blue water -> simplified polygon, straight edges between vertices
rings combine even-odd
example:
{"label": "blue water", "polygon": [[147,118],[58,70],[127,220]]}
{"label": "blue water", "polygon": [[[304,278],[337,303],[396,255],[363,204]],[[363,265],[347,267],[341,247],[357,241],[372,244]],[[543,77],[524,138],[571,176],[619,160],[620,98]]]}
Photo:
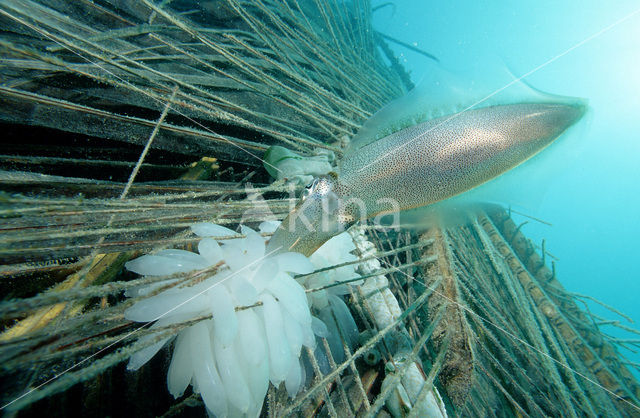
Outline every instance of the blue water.
{"label": "blue water", "polygon": [[[546,239],[546,249],[560,260],[555,263],[559,280],[570,291],[590,295],[622,311],[634,320],[634,325],[597,305],[589,304],[593,312],[638,328],[640,321],[640,244],[640,185],[640,24],[640,2],[627,0],[604,3],[596,0],[559,2],[551,0],[528,0],[515,3],[477,1],[433,2],[405,0],[375,11],[374,27],[381,32],[422,49],[438,57],[443,67],[454,70],[473,68],[474,74],[481,79],[483,68],[476,68],[481,56],[498,56],[517,77],[539,68],[525,79],[527,83],[550,93],[582,97],[589,99],[590,111],[586,118],[562,140],[566,143],[547,149],[535,168],[540,175],[528,175],[517,182],[533,197],[526,212],[549,222],[554,226],[531,222],[523,227],[523,233],[537,242]],[[430,67],[428,58],[391,43],[400,60],[411,72],[412,79],[418,82]],[[639,338],[604,326],[604,331],[623,338]],[[640,356],[621,350],[633,361],[640,362]],[[378,0],[373,6],[386,3]]]}

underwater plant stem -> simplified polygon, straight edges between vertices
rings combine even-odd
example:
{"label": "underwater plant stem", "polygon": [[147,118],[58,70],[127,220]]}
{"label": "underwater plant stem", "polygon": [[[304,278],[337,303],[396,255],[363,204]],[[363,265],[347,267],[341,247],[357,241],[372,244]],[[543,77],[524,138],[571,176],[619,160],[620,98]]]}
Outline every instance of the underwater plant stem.
{"label": "underwater plant stem", "polygon": [[168,99],[160,117],[157,122],[135,166],[131,173],[129,178],[121,195],[120,194],[120,199],[124,199],[127,195],[131,186],[132,185],[145,158],[158,132],[160,127],[167,115],[178,90],[178,86],[175,86],[169,99]]}
{"label": "underwater plant stem", "polygon": [[[363,417],[367,418],[371,418],[376,416],[391,393],[395,389],[397,385],[402,385],[401,379],[412,365],[418,360],[418,353],[432,335],[433,331],[442,322],[438,321],[434,321],[424,332],[418,340],[413,346],[411,352],[406,356],[402,365],[393,375],[389,384],[386,389],[381,392],[372,406]],[[444,312],[446,309],[446,305],[442,305],[436,314],[433,319],[440,318],[440,321],[444,316]],[[447,336],[442,345],[442,353],[446,354],[449,343],[449,336]],[[436,369],[437,374],[440,370]]]}
{"label": "underwater plant stem", "polygon": [[595,298],[591,296],[573,292],[571,295],[577,298],[589,300],[595,303],[600,305],[610,311],[620,316],[629,322],[634,323],[633,319],[618,310],[603,302],[602,302]]}
{"label": "underwater plant stem", "polygon": [[422,55],[436,62],[440,62],[439,59],[435,56],[412,45],[404,42],[392,37],[378,31],[374,31],[376,35],[386,40],[390,41],[406,48],[412,51]]}
{"label": "underwater plant stem", "polygon": [[381,35],[377,32],[376,32],[378,44],[387,58],[391,64],[391,68],[396,72],[402,81],[407,91],[412,90],[415,86],[411,80],[409,74],[405,71],[403,66],[399,63],[393,52],[389,47],[384,41]]}
{"label": "underwater plant stem", "polygon": [[[598,355],[574,327],[555,306],[542,289],[535,282],[509,247],[501,238],[499,233],[489,218],[481,217],[479,221],[491,239],[497,249],[502,255],[524,287],[532,297],[538,307],[542,312],[555,327],[565,340],[572,342],[572,348],[582,356],[591,359],[589,366],[595,376],[596,381],[582,373],[571,370],[586,380],[603,388],[615,398],[617,404],[626,409],[630,407],[638,409],[633,403],[626,399],[630,398],[636,403],[640,397],[640,387],[631,381],[627,381],[630,385],[625,384]],[[568,366],[553,359],[559,365],[564,367]]]}
{"label": "underwater plant stem", "polygon": [[334,370],[324,376],[311,388],[306,392],[304,397],[300,397],[291,402],[287,407],[279,412],[283,415],[289,415],[300,406],[304,400],[313,396],[318,390],[326,388],[328,384],[341,374],[351,363],[365,354],[383,339],[385,335],[392,331],[396,326],[401,325],[408,315],[409,315],[416,309],[424,304],[430,292],[426,290],[421,296],[398,317],[394,319],[391,323],[381,330],[372,338],[364,344]]}
{"label": "underwater plant stem", "polygon": [[[450,340],[445,340],[442,348],[439,352],[419,392],[413,405],[414,406],[409,413],[407,418],[414,418],[418,416],[419,410],[416,406],[424,402],[429,394],[434,389],[434,380],[440,372],[447,354]],[[440,314],[444,315],[444,310],[442,310]]]}

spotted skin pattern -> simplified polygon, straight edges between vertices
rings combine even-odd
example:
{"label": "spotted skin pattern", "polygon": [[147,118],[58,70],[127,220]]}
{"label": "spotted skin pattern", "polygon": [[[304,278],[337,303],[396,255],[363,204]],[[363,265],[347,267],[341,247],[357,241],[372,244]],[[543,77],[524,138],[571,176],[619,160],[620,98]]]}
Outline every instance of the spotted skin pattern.
{"label": "spotted skin pattern", "polygon": [[[550,144],[584,115],[584,104],[522,103],[481,108],[435,119],[404,129],[358,149],[347,151],[339,167],[339,177],[334,174],[316,179],[299,205],[283,222],[270,241],[269,247],[283,251],[296,251],[309,256],[326,241],[359,219],[394,211],[387,199],[394,199],[401,210],[432,204],[464,192],[482,184],[529,159]],[[304,215],[309,222],[302,222],[300,215]],[[354,201],[361,201],[363,206],[353,205]]]}
{"label": "spotted skin pattern", "polygon": [[488,107],[431,120],[405,129],[381,139],[345,156],[340,167],[341,196],[356,196],[364,200],[369,216],[390,210],[375,203],[380,199],[388,197],[396,198],[402,210],[431,204],[464,192],[484,183],[527,160],[554,141],[559,135],[580,118],[584,111],[583,107],[554,104],[516,104]]}

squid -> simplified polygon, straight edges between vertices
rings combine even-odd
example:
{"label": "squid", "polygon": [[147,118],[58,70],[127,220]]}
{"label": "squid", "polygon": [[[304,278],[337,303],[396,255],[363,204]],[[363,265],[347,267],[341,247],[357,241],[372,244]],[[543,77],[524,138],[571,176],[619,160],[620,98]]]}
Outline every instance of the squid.
{"label": "squid", "polygon": [[[356,137],[339,162],[337,171],[315,178],[304,192],[297,206],[283,221],[269,241],[267,252],[295,251],[308,256],[329,239],[359,221],[385,214],[434,204],[464,193],[481,185],[523,163],[550,145],[585,114],[587,106],[584,100],[541,93],[526,86],[520,86],[521,91],[527,90],[523,99],[495,98],[479,108],[466,107],[460,111],[435,117],[398,129],[393,124],[391,116],[416,103],[415,97],[424,96],[425,92],[411,92],[408,96],[380,111],[363,127],[364,135]],[[426,115],[433,106],[429,103],[418,105]],[[454,95],[449,95],[451,101],[462,102]]]}

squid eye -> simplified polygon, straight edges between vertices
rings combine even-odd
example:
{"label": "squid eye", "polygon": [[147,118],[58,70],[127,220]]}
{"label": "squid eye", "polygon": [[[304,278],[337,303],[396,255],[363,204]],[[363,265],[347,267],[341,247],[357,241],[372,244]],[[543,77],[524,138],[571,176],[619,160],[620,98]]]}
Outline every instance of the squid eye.
{"label": "squid eye", "polygon": [[301,197],[301,201],[303,201],[311,195],[315,189],[316,186],[318,182],[318,179],[313,179],[306,187],[302,192]]}

